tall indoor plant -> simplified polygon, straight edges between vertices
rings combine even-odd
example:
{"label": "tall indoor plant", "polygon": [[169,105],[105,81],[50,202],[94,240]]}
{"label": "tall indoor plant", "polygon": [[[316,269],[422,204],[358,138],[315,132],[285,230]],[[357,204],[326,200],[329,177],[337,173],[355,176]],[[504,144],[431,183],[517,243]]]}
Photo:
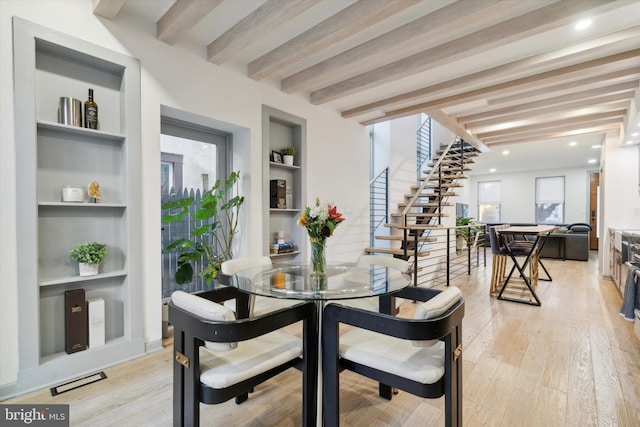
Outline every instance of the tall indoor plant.
{"label": "tall indoor plant", "polygon": [[[178,239],[170,243],[164,250],[169,251],[177,250],[179,255],[177,261],[177,266],[175,277],[177,285],[191,282],[193,278],[193,262],[203,262],[204,268],[199,274],[208,285],[217,278],[222,262],[233,258],[233,240],[238,230],[240,210],[245,198],[238,195],[239,172],[232,172],[224,183],[217,179],[214,186],[203,194],[200,205],[195,211],[194,220],[203,221],[203,225],[193,228],[190,233],[190,237]],[[167,209],[171,212],[162,218],[162,222],[169,223],[180,221],[190,212],[195,201],[194,197],[189,197],[162,204],[162,210]]]}

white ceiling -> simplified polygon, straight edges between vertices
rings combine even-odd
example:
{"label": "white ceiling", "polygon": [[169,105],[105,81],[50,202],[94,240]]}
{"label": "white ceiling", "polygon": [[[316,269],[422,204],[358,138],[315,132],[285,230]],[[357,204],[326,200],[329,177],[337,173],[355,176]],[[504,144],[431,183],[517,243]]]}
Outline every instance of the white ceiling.
{"label": "white ceiling", "polygon": [[[98,0],[95,13],[114,20],[122,7],[156,24],[159,39],[171,44],[187,39],[207,48],[206,58],[215,66],[244,67],[248,77],[280,86],[284,92],[301,94],[314,104],[324,104],[366,125],[423,111],[471,143],[492,151],[483,155],[473,173],[484,173],[494,166],[499,173],[526,168],[578,167],[595,158],[599,164],[600,151],[590,147],[601,142],[606,131],[628,130],[625,140],[639,143],[640,115],[635,107],[640,104],[640,1],[632,0],[207,0]],[[576,22],[589,18],[593,24],[580,32],[574,28]],[[511,152],[507,157],[501,154],[506,148]]]}

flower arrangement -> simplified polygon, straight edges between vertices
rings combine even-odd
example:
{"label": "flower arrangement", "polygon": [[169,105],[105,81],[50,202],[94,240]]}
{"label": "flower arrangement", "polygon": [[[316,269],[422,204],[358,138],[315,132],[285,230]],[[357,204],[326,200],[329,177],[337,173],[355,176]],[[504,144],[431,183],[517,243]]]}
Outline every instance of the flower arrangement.
{"label": "flower arrangement", "polygon": [[317,197],[315,206],[311,207],[306,207],[302,214],[298,220],[298,225],[305,227],[310,238],[320,241],[324,240],[332,235],[335,229],[345,218],[342,217],[342,214],[337,212],[337,208],[329,203],[323,206]]}
{"label": "flower arrangement", "polygon": [[341,213],[337,212],[337,207],[328,203],[323,206],[317,197],[315,206],[311,207],[306,207],[302,214],[298,220],[298,225],[305,227],[309,236],[311,244],[311,261],[312,275],[319,276],[325,276],[326,259],[325,254],[326,239],[332,235],[336,228],[344,219]]}

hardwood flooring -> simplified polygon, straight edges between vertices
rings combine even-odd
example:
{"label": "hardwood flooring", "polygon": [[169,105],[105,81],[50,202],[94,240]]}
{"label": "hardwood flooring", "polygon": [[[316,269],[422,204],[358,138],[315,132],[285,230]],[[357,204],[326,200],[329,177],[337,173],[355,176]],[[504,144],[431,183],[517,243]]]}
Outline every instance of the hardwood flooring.
{"label": "hardwood flooring", "polygon": [[[553,282],[541,282],[537,285],[542,307],[530,306],[489,298],[491,267],[481,268],[470,276],[458,278],[454,284],[462,289],[466,302],[466,313],[463,325],[463,354],[464,426],[640,426],[640,341],[633,333],[633,325],[618,315],[621,299],[612,282],[598,279],[597,262],[594,251],[590,262],[545,260],[545,264],[553,278]],[[105,370],[108,379],[52,398],[47,388],[3,403],[70,403],[71,426],[170,426],[172,422],[172,353],[169,345],[164,350]],[[377,397],[377,385],[369,380],[345,371],[341,377],[341,426],[444,426],[443,399],[431,400],[414,397],[402,391],[389,402]],[[299,426],[301,422],[301,377],[299,371],[291,370],[257,388],[248,401],[238,406],[232,401],[219,405],[201,405],[202,426]],[[402,314],[412,311],[413,305],[407,301],[402,308]]]}

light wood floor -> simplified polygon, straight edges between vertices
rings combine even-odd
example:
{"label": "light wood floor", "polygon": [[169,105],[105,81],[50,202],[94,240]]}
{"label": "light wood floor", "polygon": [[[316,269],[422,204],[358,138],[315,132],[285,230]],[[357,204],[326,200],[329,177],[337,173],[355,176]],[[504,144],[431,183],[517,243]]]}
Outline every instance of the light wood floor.
{"label": "light wood floor", "polygon": [[[598,279],[597,264],[594,252],[590,262],[546,260],[545,264],[553,277],[553,282],[540,282],[538,292],[543,305],[536,307],[490,299],[488,293],[491,270],[489,266],[457,281],[466,299],[466,313],[463,324],[464,426],[640,426],[640,341],[633,334],[633,325],[618,315],[621,299],[612,282]],[[70,403],[71,426],[170,426],[172,421],[171,395],[171,347],[161,351],[105,370],[108,379],[52,398],[47,388],[3,403]],[[341,377],[341,426],[443,426],[444,422],[442,411],[444,399],[432,400],[418,398],[401,392],[390,402],[377,397],[377,384],[345,371]],[[232,402],[219,405],[201,405],[202,426],[299,426],[301,422],[301,377],[299,371],[291,370],[257,388],[248,401],[239,406]],[[403,312],[412,310],[408,302]]]}

